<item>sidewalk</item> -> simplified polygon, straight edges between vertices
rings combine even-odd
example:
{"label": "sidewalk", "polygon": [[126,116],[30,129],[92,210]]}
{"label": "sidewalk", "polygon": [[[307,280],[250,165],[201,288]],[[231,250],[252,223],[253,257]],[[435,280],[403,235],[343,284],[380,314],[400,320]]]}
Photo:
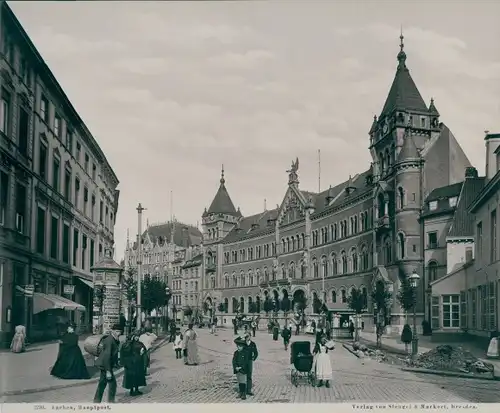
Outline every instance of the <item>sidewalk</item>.
{"label": "sidewalk", "polygon": [[[492,364],[494,367],[494,374],[497,378],[500,374],[500,360],[486,358],[486,350],[473,345],[473,343],[436,343],[431,341],[429,336],[420,336],[418,346],[419,353],[425,353],[435,348],[440,345],[444,345],[448,344],[455,347],[460,346],[471,353],[476,357],[484,362]],[[405,344],[400,341],[397,337],[382,336],[382,349],[391,352],[395,352],[403,354],[407,354],[405,348]],[[364,332],[360,332],[360,340],[375,346],[377,341],[376,334],[362,331]]]}
{"label": "sidewalk", "polygon": [[[84,385],[94,382],[98,380],[97,369],[89,366],[89,372],[92,378],[88,380],[64,380],[56,378],[50,375],[50,370],[57,358],[59,345],[57,341],[48,343],[36,344],[29,345],[25,353],[14,354],[9,351],[0,351],[0,396],[5,395],[11,395],[37,392],[62,388]],[[159,338],[153,345],[153,351],[163,344],[166,340]],[[87,354],[83,349],[84,340],[88,336],[82,336],[79,343],[85,358]],[[123,369],[118,369],[114,374],[120,374]]]}

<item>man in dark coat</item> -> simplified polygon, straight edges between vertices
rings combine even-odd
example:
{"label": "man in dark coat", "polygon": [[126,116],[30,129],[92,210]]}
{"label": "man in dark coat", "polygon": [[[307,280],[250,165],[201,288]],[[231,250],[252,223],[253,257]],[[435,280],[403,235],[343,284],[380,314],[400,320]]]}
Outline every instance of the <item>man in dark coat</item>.
{"label": "man in dark coat", "polygon": [[258,352],[257,348],[256,343],[252,341],[249,333],[245,333],[245,342],[246,346],[245,350],[247,351],[248,357],[248,367],[246,371],[247,375],[246,393],[251,396],[253,395],[252,388],[253,363],[258,357]]}
{"label": "man in dark coat", "polygon": [[110,333],[110,334],[101,340],[102,349],[95,362],[95,366],[100,369],[100,376],[94,399],[94,403],[101,403],[106,388],[109,384],[108,391],[108,403],[114,403],[117,389],[117,383],[114,374],[114,369],[118,364],[119,344],[119,337],[121,333],[121,328],[119,324],[114,324]]}
{"label": "man in dark coat", "polygon": [[238,324],[236,319],[233,319],[233,331],[236,336],[238,333]]}

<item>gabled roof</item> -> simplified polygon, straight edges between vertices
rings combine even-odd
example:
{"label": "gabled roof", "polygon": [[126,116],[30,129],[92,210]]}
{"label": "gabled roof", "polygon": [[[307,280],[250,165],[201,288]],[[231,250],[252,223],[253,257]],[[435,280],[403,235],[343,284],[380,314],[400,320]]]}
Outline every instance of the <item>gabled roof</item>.
{"label": "gabled roof", "polygon": [[[143,239],[148,236],[153,243],[159,242],[160,244],[170,242],[173,230],[173,241],[176,246],[188,247],[201,244],[202,239],[202,235],[199,229],[193,226],[191,226],[178,222],[167,222],[167,223],[150,226],[147,229],[143,234]],[[133,248],[137,248],[135,244]]]}
{"label": "gabled roof", "polygon": [[[425,204],[424,209],[422,216],[424,218],[437,215],[446,214],[453,214],[457,207],[457,205],[453,206],[450,205],[450,199],[455,197],[458,198],[462,190],[463,182],[458,183],[434,189],[425,200]],[[428,207],[430,202],[437,202],[437,207],[432,210]]]}
{"label": "gabled roof", "polygon": [[278,208],[271,210],[267,210],[254,215],[242,218],[239,223],[224,239],[223,243],[229,243],[273,232],[275,229],[274,222],[277,218],[278,214]]}
{"label": "gabled roof", "polygon": [[398,59],[399,63],[397,69],[394,79],[379,119],[383,116],[391,114],[395,109],[407,110],[411,110],[423,112],[427,112],[428,109],[414,82],[406,65],[406,54],[403,50],[404,46],[403,42],[403,36],[401,36],[401,50],[398,55]]}
{"label": "gabled roof", "polygon": [[485,177],[480,177],[478,178],[467,178],[464,182],[463,187],[458,202],[453,221],[448,234],[448,237],[473,237],[474,233],[474,226],[473,215],[469,213],[468,209],[471,204],[476,198],[484,187],[485,181]]}
{"label": "gabled roof", "polygon": [[208,210],[204,215],[209,214],[219,214],[219,213],[236,216],[240,216],[242,214],[238,211],[237,211],[231,199],[225,186],[224,169],[222,171],[219,188]]}

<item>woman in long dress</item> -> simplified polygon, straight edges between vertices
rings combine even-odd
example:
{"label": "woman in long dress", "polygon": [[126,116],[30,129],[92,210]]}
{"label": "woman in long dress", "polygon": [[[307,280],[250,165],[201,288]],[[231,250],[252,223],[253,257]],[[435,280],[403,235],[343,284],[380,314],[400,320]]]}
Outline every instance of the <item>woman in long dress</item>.
{"label": "woman in long dress", "polygon": [[328,389],[330,386],[330,382],[333,378],[332,366],[331,365],[330,357],[328,353],[328,349],[326,345],[327,341],[324,338],[317,342],[313,351],[314,355],[313,367],[313,371],[315,371],[315,375],[318,382],[317,386],[320,387],[324,384]]}
{"label": "woman in long dress", "polygon": [[26,331],[26,329],[23,325],[19,325],[15,327],[15,333],[12,340],[10,348],[13,353],[20,353],[25,351]]}
{"label": "woman in long dress", "polygon": [[193,325],[194,324],[190,323],[184,335],[184,341],[183,345],[184,353],[184,364],[189,365],[199,365],[200,361],[198,353],[197,336],[196,332],[193,329]]}
{"label": "woman in long dress", "polygon": [[123,388],[130,390],[130,395],[135,396],[143,394],[139,391],[139,387],[146,386],[146,382],[144,364],[144,359],[146,356],[146,349],[143,343],[139,342],[139,332],[136,332],[127,338],[126,343],[122,346],[120,358],[124,369]]}
{"label": "woman in long dress", "polygon": [[67,329],[66,333],[61,337],[57,359],[51,370],[51,375],[62,379],[89,379],[90,377],[81,349],[78,343],[78,335],[74,332],[74,328],[71,324]]}

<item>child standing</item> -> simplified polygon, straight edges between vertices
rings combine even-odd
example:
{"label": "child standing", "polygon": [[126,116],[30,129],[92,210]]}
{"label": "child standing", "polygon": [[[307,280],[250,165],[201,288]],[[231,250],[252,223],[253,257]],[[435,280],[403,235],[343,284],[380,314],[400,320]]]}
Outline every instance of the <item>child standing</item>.
{"label": "child standing", "polygon": [[238,397],[245,401],[246,395],[247,373],[249,361],[248,353],[245,348],[246,345],[245,340],[238,336],[234,341],[237,346],[237,349],[234,353],[232,362],[233,366],[233,371],[237,378],[238,383],[239,387],[239,393]]}
{"label": "child standing", "polygon": [[314,353],[313,370],[315,372],[316,378],[318,381],[318,388],[324,385],[328,388],[330,387],[330,382],[333,377],[333,373],[330,358],[328,354],[328,350],[333,348],[331,342],[327,342],[327,341],[323,336],[316,344],[313,353]]}
{"label": "child standing", "polygon": [[180,331],[180,328],[177,328],[175,334],[173,345],[176,355],[176,359],[180,359],[183,357],[182,356],[183,337]]}

